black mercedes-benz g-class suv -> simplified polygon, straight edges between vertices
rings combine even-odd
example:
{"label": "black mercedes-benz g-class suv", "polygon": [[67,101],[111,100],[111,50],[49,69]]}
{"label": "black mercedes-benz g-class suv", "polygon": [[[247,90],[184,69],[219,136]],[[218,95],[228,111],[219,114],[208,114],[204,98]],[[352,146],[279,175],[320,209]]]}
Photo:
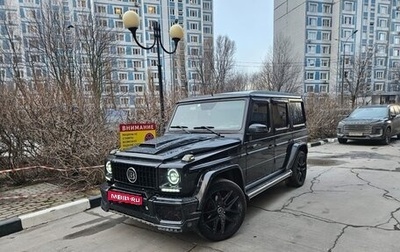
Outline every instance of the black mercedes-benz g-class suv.
{"label": "black mercedes-benz g-class suv", "polygon": [[191,98],[177,103],[175,110],[163,136],[145,142],[128,150],[111,152],[105,163],[105,175],[106,181],[101,187],[102,200],[101,209],[129,216],[134,219],[156,227],[161,230],[173,232],[180,232],[188,230],[195,230],[208,239],[216,241],[229,238],[240,228],[245,216],[247,201],[278,183],[285,181],[289,186],[300,187],[305,182],[307,167],[307,133],[304,105],[300,96],[282,93],[259,91],[246,91]]}

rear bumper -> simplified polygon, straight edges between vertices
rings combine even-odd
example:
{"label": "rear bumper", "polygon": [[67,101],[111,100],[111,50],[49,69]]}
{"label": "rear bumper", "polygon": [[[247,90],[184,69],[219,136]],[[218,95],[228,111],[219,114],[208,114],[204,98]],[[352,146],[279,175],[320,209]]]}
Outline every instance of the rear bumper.
{"label": "rear bumper", "polygon": [[160,230],[171,232],[183,232],[196,229],[201,212],[197,211],[198,205],[198,201],[196,197],[182,198],[170,198],[155,196],[147,197],[143,194],[143,204],[139,206],[111,201],[107,200],[107,194],[110,189],[116,190],[127,193],[131,193],[129,192],[113,188],[107,183],[103,183],[100,188],[101,194],[101,208],[105,211],[109,211],[124,215],[148,225],[156,227]]}

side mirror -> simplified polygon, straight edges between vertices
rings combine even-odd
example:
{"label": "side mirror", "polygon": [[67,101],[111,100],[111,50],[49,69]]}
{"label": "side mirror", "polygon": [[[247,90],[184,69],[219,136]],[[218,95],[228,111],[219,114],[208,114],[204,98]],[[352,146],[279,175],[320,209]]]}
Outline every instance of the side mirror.
{"label": "side mirror", "polygon": [[392,113],[391,112],[390,117],[392,119],[396,117],[396,114]]}
{"label": "side mirror", "polygon": [[249,126],[249,132],[252,133],[263,133],[268,132],[268,127],[266,125],[262,124],[254,123]]}

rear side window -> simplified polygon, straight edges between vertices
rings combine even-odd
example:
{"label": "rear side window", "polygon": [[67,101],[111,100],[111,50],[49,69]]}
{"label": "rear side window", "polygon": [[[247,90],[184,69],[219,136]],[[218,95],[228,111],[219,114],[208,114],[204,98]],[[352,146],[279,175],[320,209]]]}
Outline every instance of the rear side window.
{"label": "rear side window", "polygon": [[288,120],[287,107],[287,103],[279,102],[275,102],[277,103],[272,103],[272,112],[273,122],[275,129],[288,127],[289,122]]}
{"label": "rear side window", "polygon": [[289,112],[290,116],[293,126],[306,124],[305,123],[306,120],[303,108],[303,103],[301,102],[290,102],[289,105]]}

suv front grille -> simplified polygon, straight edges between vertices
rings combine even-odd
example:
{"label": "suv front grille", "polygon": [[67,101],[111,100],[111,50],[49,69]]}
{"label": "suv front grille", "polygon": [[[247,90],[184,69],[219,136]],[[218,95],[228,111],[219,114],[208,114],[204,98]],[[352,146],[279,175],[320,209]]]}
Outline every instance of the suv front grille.
{"label": "suv front grille", "polygon": [[[131,186],[136,187],[150,188],[155,189],[157,186],[157,179],[156,168],[154,167],[142,166],[120,163],[112,163],[112,171],[114,180],[123,183],[127,184]],[[133,167],[136,171],[137,175],[137,179],[135,183],[132,183],[128,180],[126,172],[129,167]]]}
{"label": "suv front grille", "polygon": [[355,124],[353,125],[345,125],[344,128],[345,133],[352,132],[363,133],[367,133],[367,134],[371,133],[371,129],[372,129],[371,125],[365,125]]}

